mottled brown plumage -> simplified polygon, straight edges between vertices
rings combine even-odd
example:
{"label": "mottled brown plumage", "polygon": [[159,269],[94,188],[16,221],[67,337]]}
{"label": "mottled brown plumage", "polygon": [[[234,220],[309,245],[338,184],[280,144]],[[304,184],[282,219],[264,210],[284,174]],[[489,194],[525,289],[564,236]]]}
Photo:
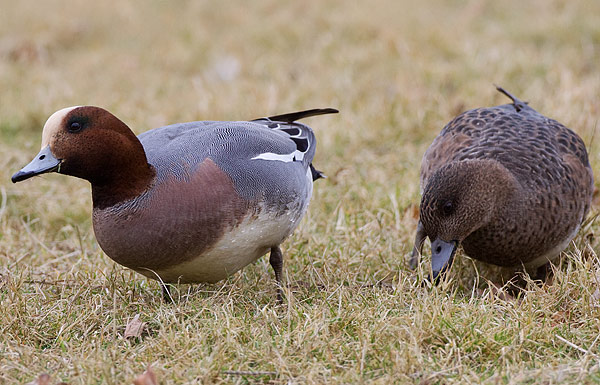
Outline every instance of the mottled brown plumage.
{"label": "mottled brown plumage", "polygon": [[425,153],[422,163],[421,174],[422,198],[420,208],[420,219],[411,262],[412,267],[418,262],[418,254],[426,236],[432,241],[432,269],[434,277],[448,269],[459,243],[469,257],[499,266],[537,268],[556,258],[575,235],[589,210],[593,191],[593,176],[585,146],[580,137],[565,126],[540,114],[502,89],[497,89],[513,99],[513,104],[470,110],[460,115],[447,124]]}

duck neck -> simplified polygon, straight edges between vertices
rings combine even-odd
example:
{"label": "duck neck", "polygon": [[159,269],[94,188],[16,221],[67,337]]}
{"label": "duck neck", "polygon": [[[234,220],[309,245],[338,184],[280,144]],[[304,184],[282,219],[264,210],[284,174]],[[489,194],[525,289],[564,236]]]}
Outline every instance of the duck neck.
{"label": "duck neck", "polygon": [[148,163],[144,149],[138,139],[132,134],[135,137],[128,144],[127,149],[123,149],[113,154],[108,161],[103,164],[104,171],[89,180],[92,186],[92,197],[94,209],[103,209],[132,199],[140,195],[145,191],[149,189],[153,182],[156,175],[155,168]]}
{"label": "duck neck", "polygon": [[480,175],[473,178],[479,177],[483,184],[487,184],[486,194],[489,195],[489,201],[494,203],[489,206],[490,211],[486,214],[488,218],[495,218],[494,222],[501,221],[505,223],[510,222],[515,222],[523,215],[523,211],[527,209],[522,187],[513,174],[508,171],[501,163],[494,160],[485,160],[485,167],[478,168]]}

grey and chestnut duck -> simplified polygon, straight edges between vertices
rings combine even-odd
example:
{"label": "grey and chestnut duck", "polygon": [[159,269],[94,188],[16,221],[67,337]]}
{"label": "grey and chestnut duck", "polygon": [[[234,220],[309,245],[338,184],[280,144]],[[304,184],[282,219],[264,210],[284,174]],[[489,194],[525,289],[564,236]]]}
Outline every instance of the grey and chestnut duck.
{"label": "grey and chestnut duck", "polygon": [[524,269],[533,275],[549,262],[554,261],[576,235],[590,208],[593,190],[593,176],[584,142],[576,133],[555,120],[543,116],[525,103],[498,87],[499,91],[512,99],[513,103],[494,107],[473,109],[459,115],[446,125],[425,153],[422,161],[420,182],[422,195],[418,227],[410,265],[415,268],[425,237],[431,240],[433,278],[436,279],[451,266],[457,248],[461,245],[467,256],[494,265]]}
{"label": "grey and chestnut duck", "polygon": [[90,105],[61,109],[50,116],[43,129],[41,150],[32,162],[11,177],[15,183],[43,173],[56,172],[88,180],[91,184],[93,207],[93,226],[97,241],[106,254],[116,262],[149,277],[168,283],[185,283],[216,282],[236,272],[270,251],[270,260],[277,281],[281,282],[283,260],[280,245],[294,230],[307,210],[313,189],[313,180],[323,175],[312,166],[316,145],[315,136],[311,128],[295,121],[307,117],[338,112],[333,109],[315,109],[248,121],[203,121],[175,124],[150,130],[136,137],[126,124],[104,109]]}

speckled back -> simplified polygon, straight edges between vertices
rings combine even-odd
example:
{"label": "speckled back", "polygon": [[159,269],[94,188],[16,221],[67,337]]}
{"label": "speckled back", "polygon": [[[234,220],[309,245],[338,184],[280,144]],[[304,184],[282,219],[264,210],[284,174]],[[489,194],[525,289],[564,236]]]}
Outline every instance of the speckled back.
{"label": "speckled back", "polygon": [[421,170],[421,190],[424,190],[430,177],[441,167],[450,163],[474,159],[490,159],[498,161],[515,177],[522,189],[521,202],[514,202],[512,213],[493,221],[487,226],[474,232],[462,242],[465,253],[475,258],[499,265],[511,266],[534,260],[540,255],[551,251],[572,237],[590,208],[593,188],[593,176],[584,142],[574,132],[558,122],[542,115],[517,99],[514,104],[470,110],[461,114],[446,125],[424,155]]}

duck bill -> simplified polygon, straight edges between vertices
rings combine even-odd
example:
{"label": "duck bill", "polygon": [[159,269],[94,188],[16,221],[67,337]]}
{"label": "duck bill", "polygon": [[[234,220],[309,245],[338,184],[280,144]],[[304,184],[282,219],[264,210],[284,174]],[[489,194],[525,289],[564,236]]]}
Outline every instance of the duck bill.
{"label": "duck bill", "polygon": [[13,183],[19,182],[30,178],[34,176],[55,171],[59,169],[62,160],[57,159],[52,153],[49,146],[47,146],[42,149],[30,163],[13,175],[11,179]]}
{"label": "duck bill", "polygon": [[450,267],[453,261],[454,256],[458,247],[458,241],[450,241],[448,242],[437,238],[431,243],[432,257],[432,268],[433,280],[437,279],[440,275],[444,274]]}

